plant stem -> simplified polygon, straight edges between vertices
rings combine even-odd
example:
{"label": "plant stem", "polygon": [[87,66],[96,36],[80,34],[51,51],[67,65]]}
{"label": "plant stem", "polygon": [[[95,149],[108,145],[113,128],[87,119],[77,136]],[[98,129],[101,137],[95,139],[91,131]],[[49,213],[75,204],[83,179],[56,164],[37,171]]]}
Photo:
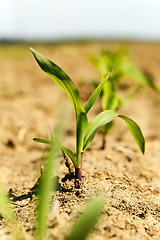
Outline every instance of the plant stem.
{"label": "plant stem", "polygon": [[80,189],[82,184],[82,172],[81,174],[82,165],[83,153],[81,153],[81,166],[77,168],[75,168],[75,187],[76,189]]}
{"label": "plant stem", "polygon": [[75,187],[76,189],[80,189],[81,188],[82,180],[81,167],[79,168],[75,168]]}
{"label": "plant stem", "polygon": [[102,134],[102,144],[101,148],[103,151],[106,147],[106,141],[105,134]]}

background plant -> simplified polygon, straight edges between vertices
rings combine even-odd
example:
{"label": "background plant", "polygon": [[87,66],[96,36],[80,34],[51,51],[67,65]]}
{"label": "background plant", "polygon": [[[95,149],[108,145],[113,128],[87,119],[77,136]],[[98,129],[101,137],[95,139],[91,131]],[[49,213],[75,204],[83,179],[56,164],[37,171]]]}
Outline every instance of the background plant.
{"label": "background plant", "polygon": [[137,68],[133,62],[129,60],[127,56],[126,51],[125,49],[120,49],[116,51],[112,49],[111,50],[105,49],[104,48],[98,56],[89,56],[89,60],[90,60],[92,64],[96,66],[101,76],[103,76],[108,72],[115,66],[116,67],[116,71],[112,74],[111,78],[120,83],[123,80],[124,76],[131,77],[130,80],[136,88],[141,87],[149,87],[157,91],[159,90],[152,80],[151,76],[149,76],[149,74],[142,72]]}
{"label": "background plant", "polygon": [[[128,58],[124,49],[121,49],[117,51],[109,50],[104,50],[97,56],[90,56],[89,58],[92,64],[96,66],[100,74],[102,80],[106,73],[109,72],[115,65],[115,69],[107,82],[103,87],[102,94],[102,109],[105,110],[114,110],[114,111],[118,109],[131,100],[131,94],[138,89],[144,87],[149,87],[158,92],[158,89],[149,76],[145,74],[138,70],[135,66]],[[103,138],[102,149],[104,149],[106,145],[106,137],[105,137],[108,133],[112,126],[113,122],[110,122],[101,127],[101,131]],[[119,90],[121,86],[121,82],[123,82],[124,77],[130,77],[131,85],[126,85],[124,90],[121,92],[121,96],[118,96],[117,90]],[[96,86],[98,85],[97,81],[91,81]]]}
{"label": "background plant", "polygon": [[[144,153],[145,145],[144,138],[140,129],[138,125],[134,121],[127,117],[122,115],[119,115],[112,110],[106,110],[102,112],[98,115],[88,124],[87,115],[89,111],[92,107],[96,101],[103,87],[107,81],[111,73],[106,76],[105,74],[104,78],[92,94],[83,108],[81,103],[80,94],[77,88],[67,74],[58,66],[54,63],[31,48],[31,50],[37,62],[43,71],[49,75],[67,94],[74,108],[76,123],[76,158],[73,152],[59,143],[59,146],[64,153],[68,155],[72,162],[75,168],[75,184],[76,188],[80,188],[82,180],[81,168],[82,164],[82,155],[84,151],[85,151],[92,141],[98,129],[104,125],[111,122],[114,118],[118,117],[124,120],[126,123],[141,152]],[[35,141],[43,143],[52,144],[53,140],[47,140],[38,138],[34,138]]]}

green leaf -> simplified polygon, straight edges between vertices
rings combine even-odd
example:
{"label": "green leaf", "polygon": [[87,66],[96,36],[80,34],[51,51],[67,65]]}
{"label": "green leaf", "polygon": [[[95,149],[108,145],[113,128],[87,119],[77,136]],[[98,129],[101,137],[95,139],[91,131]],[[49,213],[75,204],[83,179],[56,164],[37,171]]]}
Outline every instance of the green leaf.
{"label": "green leaf", "polygon": [[103,135],[107,135],[113,126],[113,122],[112,121],[104,125],[100,128],[100,130]]}
{"label": "green leaf", "polygon": [[73,152],[69,149],[61,145],[60,146],[61,150],[65,152],[70,158],[73,163],[75,168],[78,168],[79,167],[74,156]]}
{"label": "green leaf", "polygon": [[[59,148],[63,151],[69,156],[75,167],[80,167],[78,166],[73,153],[71,150],[64,146],[59,143]],[[55,141],[49,140],[38,138],[34,138],[32,139],[36,142],[48,144],[53,144],[54,142]]]}
{"label": "green leaf", "polygon": [[54,178],[52,178],[52,176],[56,168],[56,162],[58,150],[58,142],[56,141],[52,141],[51,146],[49,149],[47,158],[45,160],[44,173],[40,187],[40,194],[38,207],[38,211],[37,224],[38,224],[37,229],[37,234],[38,240],[44,240],[46,236],[46,234],[48,223],[49,203],[50,203],[51,191],[54,191],[56,186],[55,185]]}
{"label": "green leaf", "polygon": [[127,74],[132,77],[136,79],[140,85],[141,84],[142,86],[146,86],[151,88],[155,90],[155,91],[159,91],[157,87],[150,78],[146,75],[137,70],[132,64],[126,64],[126,66],[124,66]]}
{"label": "green leaf", "polygon": [[143,155],[145,151],[145,141],[143,135],[139,126],[131,119],[125,116],[121,115],[117,116],[119,117],[125,121],[131,133],[139,148],[142,153]]}
{"label": "green leaf", "polygon": [[109,123],[110,122],[116,117],[118,116],[118,114],[111,110],[106,110],[102,112],[98,115],[91,121],[87,127],[85,136],[84,140],[84,144],[83,151],[86,150],[86,149],[92,141],[95,135],[97,130],[102,126],[105,124]]}
{"label": "green leaf", "polygon": [[33,141],[41,143],[49,144],[53,144],[54,142],[55,141],[49,140],[38,138],[33,138]]}
{"label": "green leaf", "polygon": [[116,88],[114,80],[111,77],[106,83],[103,88],[103,93],[102,104],[103,110],[117,110],[115,109],[114,109],[116,98]]}
{"label": "green leaf", "polygon": [[51,77],[61,88],[65,91],[74,107],[76,115],[77,116],[82,110],[83,109],[81,103],[80,96],[79,92],[77,88],[67,74],[57,65],[36,51],[32,48],[30,48],[30,49],[34,56],[37,62],[43,71]]}
{"label": "green leaf", "polygon": [[97,198],[91,201],[82,214],[79,218],[73,229],[69,235],[64,239],[67,240],[85,240],[90,232],[93,228],[95,225],[100,214],[102,210],[104,205],[104,201],[102,198],[98,197]]}
{"label": "green leaf", "polygon": [[113,71],[109,72],[110,73],[106,75],[103,80],[94,91],[90,97],[85,105],[84,109],[86,112],[87,114],[91,108],[94,104],[98,98],[100,94],[100,93],[102,90],[105,83],[106,83],[112,72]]}

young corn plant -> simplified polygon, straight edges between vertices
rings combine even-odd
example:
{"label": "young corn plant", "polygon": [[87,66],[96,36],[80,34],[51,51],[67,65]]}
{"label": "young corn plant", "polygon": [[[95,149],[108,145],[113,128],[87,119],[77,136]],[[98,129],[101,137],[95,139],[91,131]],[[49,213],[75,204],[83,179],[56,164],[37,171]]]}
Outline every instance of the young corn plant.
{"label": "young corn plant", "polygon": [[[121,107],[128,102],[131,98],[129,97],[137,88],[142,87],[149,87],[158,92],[158,88],[156,86],[148,76],[139,71],[129,59],[128,59],[124,50],[121,49],[117,51],[105,50],[103,50],[99,56],[90,56],[89,58],[92,63],[96,66],[100,74],[102,80],[105,75],[107,71],[108,73],[112,68],[114,65],[116,69],[115,69],[107,82],[103,87],[102,94],[102,107],[103,111],[106,110],[113,110],[115,111]],[[134,81],[131,87],[128,87],[124,92],[123,90],[123,95],[121,97],[117,96],[117,91],[119,88],[120,84],[124,77],[126,77],[126,76],[130,77]],[[110,122],[101,127],[102,139],[102,148],[103,150],[106,146],[106,136],[113,125],[113,122]],[[96,85],[96,83],[93,84]]]}
{"label": "young corn plant", "polygon": [[[139,126],[131,119],[125,116],[118,114],[112,110],[106,110],[102,112],[98,115],[89,123],[88,122],[87,115],[89,111],[92,107],[96,101],[103,87],[106,83],[111,73],[104,77],[104,78],[89,98],[84,107],[82,107],[80,96],[80,94],[77,88],[73,82],[67,74],[58,66],[50,60],[31,48],[31,52],[32,52],[37,62],[42,70],[46,73],[65,91],[69,98],[74,108],[76,124],[76,158],[73,152],[59,143],[60,148],[71,160],[74,166],[75,170],[75,186],[78,190],[81,186],[82,182],[82,175],[81,171],[82,163],[82,155],[87,148],[91,144],[98,129],[104,125],[110,122],[117,117],[125,121],[129,129],[141,152],[144,153],[145,147],[145,143],[143,135]],[[37,138],[32,139],[37,142],[52,144],[53,140],[48,140]]]}
{"label": "young corn plant", "polygon": [[102,78],[108,72],[115,66],[116,67],[116,71],[114,71],[111,77],[113,80],[119,83],[123,80],[124,76],[129,77],[132,79],[132,87],[133,85],[135,90],[139,87],[149,87],[156,91],[159,91],[157,87],[154,83],[149,75],[142,72],[137,69],[133,62],[131,62],[128,58],[125,49],[121,49],[116,51],[110,50],[102,50],[99,56],[89,56],[89,60],[90,60],[92,64],[96,66]]}

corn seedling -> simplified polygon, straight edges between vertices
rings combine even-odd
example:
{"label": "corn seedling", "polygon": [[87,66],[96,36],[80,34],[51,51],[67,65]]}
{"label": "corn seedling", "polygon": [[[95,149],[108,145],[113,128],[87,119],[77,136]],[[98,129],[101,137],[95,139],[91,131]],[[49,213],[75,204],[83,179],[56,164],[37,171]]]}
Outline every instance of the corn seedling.
{"label": "corn seedling", "polygon": [[[74,108],[76,123],[76,158],[73,152],[59,143],[59,146],[62,151],[66,153],[73,163],[75,170],[75,188],[81,188],[82,178],[81,168],[82,164],[82,153],[86,150],[93,140],[96,133],[99,128],[106,124],[111,122],[114,118],[119,117],[125,121],[129,129],[141,152],[144,153],[145,147],[145,143],[144,138],[139,126],[135,122],[129,118],[125,116],[118,114],[112,110],[106,110],[102,112],[98,115],[88,124],[87,115],[89,111],[92,107],[96,101],[103,87],[107,81],[110,75],[110,73],[106,76],[104,78],[89,98],[83,109],[81,102],[80,94],[77,88],[73,82],[67,74],[58,66],[54,63],[31,48],[31,50],[37,62],[43,71],[49,75],[67,94]],[[48,140],[37,138],[33,138],[34,141],[43,143],[52,144],[53,140]]]}
{"label": "corn seedling", "polygon": [[90,56],[89,58],[92,64],[96,66],[102,78],[108,72],[115,66],[117,69],[113,73],[111,77],[113,80],[119,83],[123,78],[124,76],[131,77],[133,82],[134,87],[137,88],[138,86],[145,87],[149,87],[156,91],[159,91],[157,87],[154,83],[149,75],[142,72],[138,70],[134,64],[129,60],[124,49],[121,49],[117,51],[109,50],[102,50],[101,54],[98,56]]}
{"label": "corn seedling", "polygon": [[[135,91],[139,86],[144,87],[149,87],[156,91],[158,91],[158,89],[149,77],[141,72],[135,67],[133,63],[129,61],[126,55],[124,50],[120,49],[122,50],[116,51],[103,50],[99,56],[93,56],[89,57],[90,61],[96,66],[100,74],[101,78],[102,79],[103,79],[106,73],[107,72],[108,72],[115,66],[116,69],[112,74],[107,82],[103,87],[102,94],[102,107],[103,111],[106,110],[113,110],[115,111],[121,107],[125,104],[132,98],[128,97],[128,95],[129,95]],[[134,82],[131,87],[129,87],[123,92],[123,96],[119,97],[117,95],[117,90],[119,87],[121,80],[126,76],[131,77]],[[106,145],[106,136],[111,128],[112,128],[113,122],[110,122],[101,127],[101,131],[103,139],[102,147],[100,148],[104,149]],[[94,85],[96,85],[96,82],[94,82]]]}

